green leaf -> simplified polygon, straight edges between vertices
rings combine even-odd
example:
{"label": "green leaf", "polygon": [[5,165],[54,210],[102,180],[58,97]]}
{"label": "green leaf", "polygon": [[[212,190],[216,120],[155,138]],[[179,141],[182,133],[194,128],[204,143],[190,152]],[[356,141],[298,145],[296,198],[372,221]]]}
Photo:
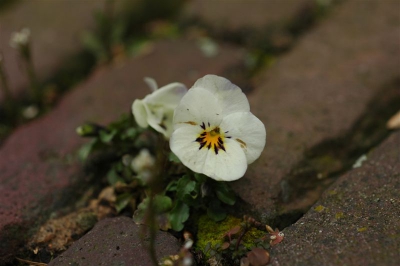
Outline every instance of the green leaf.
{"label": "green leaf", "polygon": [[110,169],[107,173],[107,180],[109,183],[109,184],[114,186],[117,182],[121,182],[124,183],[124,179],[122,179],[114,168]]}
{"label": "green leaf", "polygon": [[236,201],[236,197],[234,193],[228,186],[226,183],[223,183],[219,182],[215,187],[215,191],[217,195],[218,199],[225,203],[229,205],[234,205]]}
{"label": "green leaf", "polygon": [[209,177],[203,174],[198,173],[194,173],[194,176],[197,181],[197,182],[202,183],[206,182]]}
{"label": "green leaf", "polygon": [[181,231],[184,227],[184,222],[186,222],[189,217],[189,207],[184,203],[178,200],[174,208],[170,211],[169,216],[170,221],[172,229],[176,231]]}
{"label": "green leaf", "polygon": [[122,138],[122,140],[128,139],[132,139],[136,137],[140,132],[137,128],[133,127],[129,127],[131,128],[126,129],[124,133],[121,138]]}
{"label": "green leaf", "polygon": [[211,202],[210,206],[207,209],[207,215],[216,222],[224,220],[226,217],[226,213],[224,209],[221,206],[219,202]]}
{"label": "green leaf", "polygon": [[153,199],[153,204],[156,213],[161,213],[166,212],[170,210],[172,206],[172,199],[167,196],[159,195],[155,195]]}
{"label": "green leaf", "polygon": [[169,161],[177,163],[181,163],[180,159],[172,152],[170,152],[168,156]]}
{"label": "green leaf", "polygon": [[166,191],[176,191],[177,189],[177,187],[178,181],[174,180],[170,182],[167,186],[165,190]]}
{"label": "green leaf", "polygon": [[[171,209],[172,205],[172,201],[169,197],[161,195],[155,195],[153,199],[153,204],[154,210],[157,216],[161,216],[168,212]],[[145,216],[148,210],[149,205],[150,201],[149,197],[147,197],[139,204],[137,209],[134,214],[133,219],[135,223],[140,224],[144,224],[145,222]]]}
{"label": "green leaf", "polygon": [[190,195],[194,190],[196,186],[196,182],[191,180],[190,176],[186,175],[183,176],[183,177],[178,180],[177,189],[176,195],[178,199],[182,200],[184,199],[186,195]]}
{"label": "green leaf", "polygon": [[118,213],[126,207],[129,203],[129,202],[132,198],[132,194],[130,193],[124,193],[122,194],[117,196],[116,201],[116,209]]}
{"label": "green leaf", "polygon": [[83,161],[87,159],[87,158],[93,150],[97,143],[98,143],[97,139],[95,139],[85,144],[79,149],[78,154],[78,158]]}
{"label": "green leaf", "polygon": [[103,130],[99,132],[100,139],[103,143],[108,144],[109,144],[118,132],[118,131],[114,129],[114,130],[110,131],[112,132],[108,132],[104,130]]}

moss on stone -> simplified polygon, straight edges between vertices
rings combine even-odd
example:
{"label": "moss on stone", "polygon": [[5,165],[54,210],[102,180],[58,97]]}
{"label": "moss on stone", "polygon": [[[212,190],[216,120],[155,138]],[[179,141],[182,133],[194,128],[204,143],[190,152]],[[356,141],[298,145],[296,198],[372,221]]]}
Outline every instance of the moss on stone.
{"label": "moss on stone", "polygon": [[[217,244],[223,244],[227,240],[224,236],[228,231],[236,226],[241,226],[242,220],[233,216],[229,216],[224,220],[220,222],[216,222],[214,221],[206,215],[200,217],[198,224],[197,240],[196,245],[196,249],[205,253],[204,250],[208,243],[211,243],[211,247],[213,247]],[[254,240],[264,237],[268,233],[255,228],[251,228],[244,236],[241,243],[248,249],[249,249],[255,245]],[[241,233],[240,232],[233,236],[232,235],[232,239],[236,238],[237,239]],[[205,254],[206,258],[209,255]]]}

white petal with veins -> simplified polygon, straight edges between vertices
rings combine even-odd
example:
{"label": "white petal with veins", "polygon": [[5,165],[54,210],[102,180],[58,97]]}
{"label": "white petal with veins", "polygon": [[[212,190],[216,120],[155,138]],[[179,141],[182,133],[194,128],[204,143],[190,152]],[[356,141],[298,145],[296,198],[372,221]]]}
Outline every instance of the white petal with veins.
{"label": "white petal with veins", "polygon": [[213,125],[218,125],[222,120],[222,110],[215,97],[213,97],[213,94],[206,90],[202,89],[190,89],[187,93],[182,99],[180,103],[175,110],[174,115],[174,128],[176,129],[184,125],[184,123],[198,121],[195,123],[200,124],[204,122],[207,126],[209,123]]}
{"label": "white petal with veins", "polygon": [[214,75],[207,75],[196,81],[197,82],[193,85],[192,89],[199,88],[207,90],[213,94],[217,101],[223,111],[221,115],[225,115],[236,112],[246,112],[250,111],[250,107],[247,98],[240,88],[232,83],[227,79]]}
{"label": "white petal with veins", "polygon": [[199,127],[189,125],[175,130],[170,140],[170,147],[173,153],[178,156],[183,164],[195,172],[202,173],[218,181],[232,181],[238,179],[243,176],[247,168],[247,164],[246,157],[239,144],[234,141],[230,140],[227,141],[225,147],[226,151],[220,150],[218,154],[216,154],[214,149],[205,147],[199,150],[199,143],[192,137],[197,135],[203,130]]}
{"label": "white petal with veins", "polygon": [[266,140],[266,132],[264,124],[256,117],[252,113],[248,112],[241,112],[237,113],[231,114],[224,118],[220,126],[222,128],[228,130],[232,140],[233,140],[239,143],[245,153],[247,159],[247,163],[249,164],[255,161],[260,155],[264,148]]}

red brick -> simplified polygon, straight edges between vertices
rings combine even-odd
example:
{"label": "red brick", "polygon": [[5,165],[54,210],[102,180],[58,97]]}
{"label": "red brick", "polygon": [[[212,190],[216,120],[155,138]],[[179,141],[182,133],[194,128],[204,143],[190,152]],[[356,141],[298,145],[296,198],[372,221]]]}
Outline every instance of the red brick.
{"label": "red brick", "polygon": [[[12,33],[20,30],[25,27],[31,29],[32,51],[32,55],[35,67],[39,80],[44,80],[54,73],[55,69],[59,68],[68,57],[78,52],[82,49],[82,35],[85,30],[93,29],[95,25],[94,16],[94,12],[103,9],[105,0],[93,1],[76,1],[62,0],[52,1],[44,0],[28,1],[19,1],[3,12],[0,17],[0,51],[2,51],[4,59],[5,70],[7,74],[10,88],[15,95],[28,89],[29,84],[23,62],[15,49],[10,47],[9,42]],[[0,102],[4,96],[0,92]]]}
{"label": "red brick", "polygon": [[[76,242],[65,252],[50,262],[48,266],[55,265],[133,265],[149,266],[153,265],[149,256],[149,252],[146,247],[149,243],[149,234],[141,236],[145,229],[141,226],[136,225],[131,218],[125,217],[117,217],[119,218],[107,219],[101,221],[88,233]],[[159,260],[170,255],[178,254],[180,246],[178,241],[173,236],[166,232],[158,231],[155,243],[156,256]]]}
{"label": "red brick", "polygon": [[328,189],[308,213],[293,225],[284,230],[285,240],[276,246],[271,254],[273,265],[398,265],[400,243],[399,239],[400,231],[400,225],[399,221],[400,213],[399,205],[400,175],[400,133],[396,132],[377,148],[367,155],[367,159],[360,168],[355,169],[340,177],[337,182]]}
{"label": "red brick", "polygon": [[[22,225],[44,219],[47,213],[55,209],[62,202],[77,196],[70,189],[77,185],[82,188],[86,186],[88,181],[82,174],[81,168],[74,155],[77,150],[84,141],[75,132],[76,127],[87,121],[106,124],[116,119],[123,113],[130,112],[131,104],[135,98],[141,98],[150,92],[142,78],[148,76],[155,78],[160,86],[167,83],[179,81],[184,83],[189,87],[199,78],[209,73],[222,74],[225,68],[242,62],[243,56],[242,51],[223,45],[218,57],[206,58],[197,47],[195,43],[180,41],[166,41],[154,45],[153,50],[150,54],[122,62],[109,68],[99,70],[86,81],[68,93],[55,109],[49,114],[19,128],[9,137],[0,150],[0,199],[2,203],[0,207],[0,235],[3,235],[5,228],[11,225]],[[1,250],[0,259],[8,252],[13,252],[13,247],[6,246],[7,250]],[[0,243],[8,243],[4,239],[0,239]]]}
{"label": "red brick", "polygon": [[249,96],[252,112],[265,123],[267,130],[267,142],[266,147],[260,158],[250,167],[245,177],[232,184],[240,196],[265,218],[274,218],[276,214],[275,201],[281,189],[281,182],[304,156],[304,152],[325,140],[335,138],[348,131],[365,110],[372,99],[386,84],[391,83],[398,77],[400,66],[400,55],[399,42],[400,30],[399,5],[398,1],[347,1],[336,8],[333,13],[299,41],[292,51],[277,60],[275,65],[261,73],[255,80],[255,91]]}

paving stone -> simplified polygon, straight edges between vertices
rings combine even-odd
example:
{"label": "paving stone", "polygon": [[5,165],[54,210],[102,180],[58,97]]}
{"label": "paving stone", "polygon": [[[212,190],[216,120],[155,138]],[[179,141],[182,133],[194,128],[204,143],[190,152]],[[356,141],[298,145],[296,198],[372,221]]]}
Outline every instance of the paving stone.
{"label": "paving stone", "polygon": [[[117,217],[119,218],[107,219],[101,221],[88,233],[76,242],[66,251],[55,259],[50,262],[48,266],[57,265],[110,265],[140,265],[142,266],[153,265],[146,246],[149,244],[149,237],[148,233],[140,238],[143,233],[143,226],[136,225],[131,218],[125,217]],[[158,260],[170,255],[174,255],[178,253],[180,248],[179,242],[171,235],[165,232],[159,231],[156,238],[155,245],[156,253]]]}
{"label": "paving stone", "polygon": [[[219,54],[213,58],[205,57],[195,43],[184,41],[165,41],[153,45],[152,51],[148,54],[125,61],[108,68],[98,70],[87,80],[68,93],[52,112],[28,124],[21,126],[9,137],[1,148],[0,155],[0,263],[11,256],[17,249],[20,240],[26,238],[25,229],[35,227],[35,222],[39,222],[46,218],[46,214],[58,208],[69,199],[76,197],[78,192],[88,183],[88,178],[82,175],[81,165],[73,155],[85,140],[76,135],[75,128],[87,121],[105,124],[115,120],[123,113],[130,112],[131,104],[135,98],[142,98],[150,92],[142,78],[148,76],[155,78],[160,86],[172,82],[181,81],[189,87],[199,78],[209,73],[222,74],[225,68],[238,64],[242,61],[244,56],[242,51],[233,47],[223,46]],[[17,229],[18,236],[12,229]]]}
{"label": "paving stone", "polygon": [[184,16],[188,18],[194,17],[199,19],[215,28],[231,31],[241,30],[245,28],[253,30],[259,30],[270,24],[275,25],[285,23],[291,19],[306,5],[312,4],[314,1],[304,0],[287,0],[283,1],[275,0],[262,1],[258,0],[220,0],[216,1],[208,0],[194,0],[188,2],[183,11]]}
{"label": "paving stone", "polygon": [[[400,26],[399,1],[347,1],[340,5],[323,21],[310,32],[301,38],[293,50],[278,60],[275,65],[261,73],[255,80],[255,90],[249,97],[252,112],[265,123],[267,130],[267,140],[266,147],[260,158],[248,169],[245,177],[232,184],[236,192],[258,212],[263,220],[275,219],[278,210],[275,209],[275,200],[280,197],[282,181],[304,156],[306,151],[325,140],[335,138],[349,131],[357,119],[366,111],[367,105],[386,84],[394,82],[399,76],[400,62],[399,36]],[[310,202],[300,203],[304,209]]]}
{"label": "paving stone", "polygon": [[[85,30],[93,29],[96,25],[93,17],[95,10],[103,10],[106,0],[90,1],[81,1],[59,0],[55,1],[43,0],[30,1],[28,0],[22,0],[1,13],[0,18],[0,50],[3,53],[5,68],[8,78],[10,88],[15,95],[27,89],[28,83],[27,75],[22,61],[19,57],[17,51],[9,46],[9,41],[12,33],[27,27],[31,30],[32,48],[32,55],[36,71],[39,79],[42,80],[49,77],[68,57],[78,52],[82,49],[82,35]],[[4,96],[0,93],[0,103]]]}
{"label": "paving stone", "polygon": [[399,196],[400,186],[400,132],[396,131],[376,149],[367,155],[367,159],[360,168],[355,169],[344,175],[324,193],[321,199],[314,205],[310,211],[295,224],[284,230],[285,238],[283,242],[276,246],[271,254],[272,260],[272,265],[398,265],[400,245],[400,225],[399,221],[400,213],[400,200]]}

